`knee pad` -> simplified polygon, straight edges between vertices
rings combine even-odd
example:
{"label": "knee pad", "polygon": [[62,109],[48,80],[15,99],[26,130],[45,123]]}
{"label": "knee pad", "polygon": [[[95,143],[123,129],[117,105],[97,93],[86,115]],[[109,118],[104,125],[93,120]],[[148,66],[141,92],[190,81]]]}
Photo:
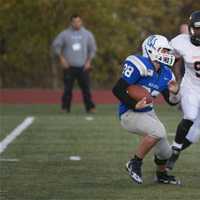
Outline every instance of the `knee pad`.
{"label": "knee pad", "polygon": [[168,150],[164,151],[160,151],[158,155],[157,153],[156,155],[159,160],[168,160],[172,154],[172,151],[170,147]]}
{"label": "knee pad", "polygon": [[167,139],[165,138],[162,139],[156,144],[155,149],[155,156],[160,160],[165,160],[169,159],[172,153],[172,150]]}
{"label": "knee pad", "polygon": [[196,120],[198,115],[196,114],[187,114],[185,113],[183,117],[183,120],[187,120],[193,122]]}
{"label": "knee pad", "polygon": [[186,135],[186,139],[187,139],[192,143],[197,143],[199,141],[200,137],[200,120],[198,120],[200,119],[196,120],[189,130],[188,134]]}

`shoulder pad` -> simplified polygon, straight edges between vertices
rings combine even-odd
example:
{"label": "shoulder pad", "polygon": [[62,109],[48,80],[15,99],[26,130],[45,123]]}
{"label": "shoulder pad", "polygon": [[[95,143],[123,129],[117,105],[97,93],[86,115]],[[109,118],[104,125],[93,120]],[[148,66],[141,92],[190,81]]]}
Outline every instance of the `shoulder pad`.
{"label": "shoulder pad", "polygon": [[128,56],[126,60],[127,61],[131,62],[139,71],[141,76],[148,76],[148,71],[147,67],[143,62],[142,60],[141,60],[137,57],[133,55],[129,56]]}
{"label": "shoulder pad", "polygon": [[187,34],[180,34],[178,35],[171,40],[170,43],[172,46],[173,47],[175,48],[177,46],[181,46],[185,43],[191,42],[190,41],[190,36]]}

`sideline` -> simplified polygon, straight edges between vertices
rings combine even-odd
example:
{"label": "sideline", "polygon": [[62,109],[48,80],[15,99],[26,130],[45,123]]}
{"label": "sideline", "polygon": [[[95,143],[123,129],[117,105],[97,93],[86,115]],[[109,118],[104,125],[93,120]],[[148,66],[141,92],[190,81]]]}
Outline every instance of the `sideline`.
{"label": "sideline", "polygon": [[33,123],[34,119],[35,118],[31,116],[26,118],[25,118],[23,122],[19,125],[7,136],[0,142],[0,154],[3,153],[3,152],[11,142],[15,140],[17,136],[18,136],[27,128]]}

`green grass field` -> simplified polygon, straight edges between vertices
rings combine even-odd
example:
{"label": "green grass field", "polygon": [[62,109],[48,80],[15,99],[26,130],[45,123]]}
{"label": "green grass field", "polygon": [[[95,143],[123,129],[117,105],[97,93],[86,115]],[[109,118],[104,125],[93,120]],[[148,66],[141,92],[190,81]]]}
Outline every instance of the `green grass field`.
{"label": "green grass field", "polygon": [[[200,162],[199,155],[200,151],[199,144],[194,145],[183,153],[173,173],[183,181],[183,186],[160,185],[153,182],[155,167],[153,161],[153,152],[145,158],[143,171],[144,185],[137,185],[132,182],[124,168],[126,161],[131,158],[134,153],[134,149],[139,141],[137,137],[130,134],[121,128],[118,119],[116,112],[116,105],[99,105],[97,114],[93,115],[94,120],[87,120],[82,105],[74,105],[71,114],[64,114],[59,112],[59,106],[53,105],[0,105],[0,142],[28,116],[33,116],[36,120],[0,154],[0,199],[4,200],[106,200],[170,200],[180,199],[183,200],[200,200],[200,192],[199,188],[200,178]],[[180,119],[180,112],[175,108],[164,106],[157,106],[156,108],[158,115],[165,125],[168,133],[170,133],[169,140],[172,141],[176,126]],[[81,161],[74,161],[69,159],[70,156],[81,156]]]}

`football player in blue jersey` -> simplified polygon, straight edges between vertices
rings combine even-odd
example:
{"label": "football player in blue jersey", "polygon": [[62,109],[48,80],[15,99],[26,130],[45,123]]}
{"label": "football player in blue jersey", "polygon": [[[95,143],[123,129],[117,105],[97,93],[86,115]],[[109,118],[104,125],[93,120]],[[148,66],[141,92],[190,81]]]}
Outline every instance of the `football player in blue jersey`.
{"label": "football player in blue jersey", "polygon": [[155,157],[154,161],[157,166],[156,173],[156,178],[157,182],[167,184],[181,184],[175,177],[168,174],[165,167],[166,163],[172,152],[167,139],[165,127],[155,114],[153,107],[153,102],[149,104],[145,97],[138,101],[131,97],[127,92],[127,88],[132,85],[139,85],[148,90],[152,97],[154,98],[160,94],[162,94],[165,100],[171,105],[175,105],[179,102],[178,89],[178,85],[175,81],[174,75],[169,67],[173,65],[175,58],[171,53],[172,49],[166,37],[159,35],[150,35],[143,43],[143,56],[137,55],[131,55],[126,58],[123,64],[123,70],[122,75],[113,88],[113,94],[120,100],[119,111],[120,121],[123,128],[130,132],[141,136],[141,141],[137,148],[137,149],[133,158],[127,162],[126,167],[130,177],[134,181],[139,184],[143,183],[142,172],[142,166],[143,160],[153,147],[155,148]]}

